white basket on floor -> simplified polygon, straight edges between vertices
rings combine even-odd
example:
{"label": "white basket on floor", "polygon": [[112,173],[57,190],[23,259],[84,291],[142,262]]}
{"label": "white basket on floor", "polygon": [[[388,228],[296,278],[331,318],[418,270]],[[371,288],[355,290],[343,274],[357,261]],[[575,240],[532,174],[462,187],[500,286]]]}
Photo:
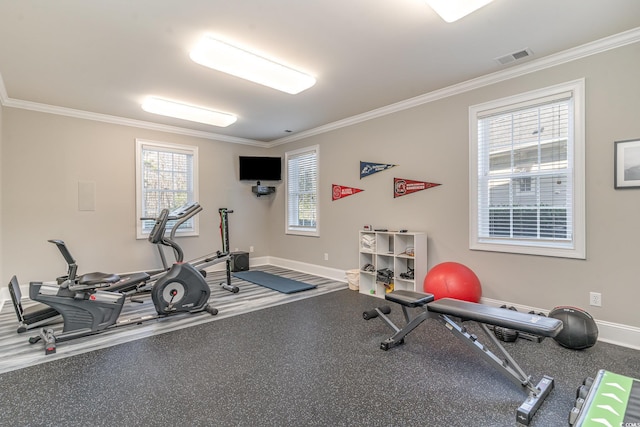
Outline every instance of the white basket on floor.
{"label": "white basket on floor", "polygon": [[357,269],[346,270],[346,275],[348,283],[349,289],[354,290],[359,290],[359,283],[360,271],[361,270]]}

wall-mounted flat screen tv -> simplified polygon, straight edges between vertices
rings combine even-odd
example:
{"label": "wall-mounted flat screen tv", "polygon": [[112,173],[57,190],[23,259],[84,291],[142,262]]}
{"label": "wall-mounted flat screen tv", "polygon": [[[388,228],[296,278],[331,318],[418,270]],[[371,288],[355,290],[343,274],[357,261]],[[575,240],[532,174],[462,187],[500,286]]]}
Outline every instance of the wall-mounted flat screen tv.
{"label": "wall-mounted flat screen tv", "polygon": [[281,157],[267,157],[239,156],[239,179],[249,181],[277,181],[281,180]]}

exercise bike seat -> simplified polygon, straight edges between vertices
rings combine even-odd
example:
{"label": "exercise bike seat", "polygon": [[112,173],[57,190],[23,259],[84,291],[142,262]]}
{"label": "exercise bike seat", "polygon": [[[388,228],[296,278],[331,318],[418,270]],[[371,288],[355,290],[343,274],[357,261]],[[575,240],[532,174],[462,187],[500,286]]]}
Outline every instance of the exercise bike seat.
{"label": "exercise bike seat", "polygon": [[81,275],[77,280],[77,284],[86,287],[97,287],[108,286],[119,281],[120,280],[120,276],[116,274],[105,273],[99,272],[94,272]]}

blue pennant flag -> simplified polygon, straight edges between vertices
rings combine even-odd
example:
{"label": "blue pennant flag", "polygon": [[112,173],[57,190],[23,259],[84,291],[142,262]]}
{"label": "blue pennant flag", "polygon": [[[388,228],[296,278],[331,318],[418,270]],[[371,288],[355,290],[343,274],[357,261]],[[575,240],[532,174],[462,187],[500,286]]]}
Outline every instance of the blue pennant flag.
{"label": "blue pennant flag", "polygon": [[388,164],[378,163],[366,162],[360,161],[360,179],[378,172],[380,172],[393,167],[397,165],[394,164]]}

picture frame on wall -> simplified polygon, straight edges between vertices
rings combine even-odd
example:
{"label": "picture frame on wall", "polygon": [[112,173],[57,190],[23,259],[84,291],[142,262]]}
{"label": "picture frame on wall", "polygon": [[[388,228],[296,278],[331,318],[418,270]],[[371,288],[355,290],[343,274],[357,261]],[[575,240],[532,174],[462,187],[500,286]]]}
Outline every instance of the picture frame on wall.
{"label": "picture frame on wall", "polygon": [[614,148],[614,188],[619,189],[640,188],[640,139],[632,139],[634,140],[615,141]]}

